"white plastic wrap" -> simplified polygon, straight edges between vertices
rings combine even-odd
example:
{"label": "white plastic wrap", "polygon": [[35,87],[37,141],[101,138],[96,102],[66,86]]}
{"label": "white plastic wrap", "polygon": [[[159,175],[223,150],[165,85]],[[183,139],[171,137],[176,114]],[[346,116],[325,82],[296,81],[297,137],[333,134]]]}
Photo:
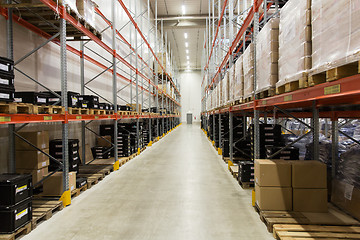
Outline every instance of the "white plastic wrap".
{"label": "white plastic wrap", "polygon": [[222,106],[228,104],[229,100],[229,72],[230,71],[226,72],[224,78],[222,80],[221,85],[222,99],[222,103],[221,101]]}
{"label": "white plastic wrap", "polygon": [[233,65],[229,70],[229,103],[230,103],[235,101],[234,95],[235,91],[234,93],[235,76],[235,65]]}
{"label": "white plastic wrap", "polygon": [[279,80],[277,85],[279,85],[299,79],[302,74],[311,68],[311,51],[308,50],[311,49],[311,26],[309,5],[308,1],[302,0],[289,0],[281,10],[280,13],[279,36]]}
{"label": "white plastic wrap", "polygon": [[246,49],[243,55],[243,61],[244,81],[244,96],[245,98],[249,97],[253,94],[254,86],[254,52],[253,43],[251,43]]}
{"label": "white plastic wrap", "polygon": [[358,60],[360,57],[360,0],[345,0],[339,1],[317,0],[312,2],[312,30],[313,52],[312,58],[313,62],[313,69],[322,69],[326,70],[329,67],[334,67],[352,62]]}
{"label": "white plastic wrap", "polygon": [[234,97],[234,101],[236,101],[242,99],[244,95],[244,90],[243,92],[244,86],[243,88],[244,83],[244,79],[243,62],[243,55],[241,55],[237,60],[235,64],[235,68],[234,85],[232,86]]}
{"label": "white plastic wrap", "polygon": [[257,69],[256,67],[257,75],[257,82],[256,91],[259,92],[275,87],[275,85],[278,80],[278,50],[279,42],[278,44],[279,34],[279,18],[273,18],[265,25],[258,35],[257,45],[256,51]]}

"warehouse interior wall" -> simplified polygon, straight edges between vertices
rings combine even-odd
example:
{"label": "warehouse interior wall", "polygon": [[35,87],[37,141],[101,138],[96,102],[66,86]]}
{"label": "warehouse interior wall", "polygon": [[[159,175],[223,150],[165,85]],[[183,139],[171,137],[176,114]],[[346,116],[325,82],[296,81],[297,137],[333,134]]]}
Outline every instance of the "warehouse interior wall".
{"label": "warehouse interior wall", "polygon": [[201,106],[201,82],[202,80],[201,75],[201,71],[191,71],[187,70],[185,71],[181,71],[179,75],[180,81],[181,104],[181,121],[186,123],[186,114],[190,111],[193,115],[193,122],[200,122]]}
{"label": "warehouse interior wall", "polygon": [[[49,43],[43,47],[19,64],[16,67],[52,90],[57,91],[61,90],[60,59],[60,47],[53,43]],[[21,26],[14,22],[14,60],[17,60],[44,42],[45,39]],[[94,95],[94,92],[102,96],[99,102],[113,101],[112,96],[112,73],[106,72],[97,79],[87,85],[93,92],[85,88],[85,94]],[[68,91],[71,91],[80,93],[81,89],[80,76],[80,57],[67,50],[67,69]],[[135,42],[136,35],[140,46],[141,38],[136,32],[132,24],[127,24],[130,20],[118,3],[116,9],[117,18],[116,25],[117,30],[122,28],[120,33],[131,43]],[[0,173],[8,172],[8,141],[9,137],[7,124],[0,126]],[[112,56],[106,51],[94,42],[89,42],[86,46],[99,54],[99,56],[93,53],[89,49],[85,49],[84,53],[104,65],[108,67],[112,60]],[[61,138],[61,130],[62,128],[60,123],[44,123],[40,124],[30,124],[22,130],[28,131],[49,130],[50,139]],[[47,91],[17,71],[15,71],[15,91]],[[0,56],[7,57],[7,48],[6,19],[0,15]],[[117,41],[117,52],[131,64],[135,65],[135,58],[134,54],[130,54],[130,48],[121,41]],[[104,70],[85,60],[85,83]],[[123,105],[131,102],[130,97],[130,90],[135,95],[136,88],[128,86],[118,94],[118,104]],[[137,4],[137,12],[143,12],[147,7],[147,0],[137,1],[128,0],[123,2],[135,13],[135,4]],[[81,141],[81,123],[71,123],[69,126],[69,138],[76,138]],[[129,79],[135,79],[133,71],[123,64],[119,63],[117,72]],[[99,8],[105,16],[111,17],[111,5],[106,1],[97,1]],[[112,32],[110,28],[102,33],[102,40],[109,46],[111,46],[112,40]],[[149,59],[151,55],[144,43],[137,53],[145,59]],[[150,34],[148,30],[154,26],[144,19],[139,21],[138,26],[143,21],[143,32],[146,37]],[[87,144],[91,147],[95,145],[96,136],[89,131],[86,131]],[[108,26],[97,14],[96,19],[97,29],[101,31]],[[98,133],[100,124],[107,124],[107,121],[91,123],[89,127]],[[80,42],[67,41],[67,44],[77,49],[80,49]],[[120,89],[129,83],[118,77],[118,89]],[[154,50],[155,32],[150,32],[151,46]],[[148,68],[144,68],[142,73],[150,78],[152,74]],[[148,83],[139,78],[139,84],[147,88]],[[147,100],[142,107],[147,108],[149,103]],[[144,91],[144,99],[148,99],[148,94]],[[138,61],[139,69],[143,69],[141,63]],[[135,103],[135,98],[133,98],[131,103]],[[154,97],[152,100],[152,106],[154,106]],[[152,61],[148,66],[153,66]],[[139,96],[139,103],[141,100],[141,96]],[[153,12],[151,16],[153,19]]]}

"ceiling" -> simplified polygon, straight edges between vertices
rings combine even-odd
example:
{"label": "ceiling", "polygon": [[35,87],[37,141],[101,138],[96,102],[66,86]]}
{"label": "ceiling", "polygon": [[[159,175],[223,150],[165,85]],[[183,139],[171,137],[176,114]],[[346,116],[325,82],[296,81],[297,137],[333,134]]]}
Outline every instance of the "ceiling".
{"label": "ceiling", "polygon": [[[157,0],[158,19],[163,21],[164,31],[167,35],[168,40],[175,59],[180,69],[187,69],[188,65],[187,62],[189,62],[190,69],[201,69],[201,60],[203,48],[205,25],[206,21],[205,18],[208,14],[208,0]],[[150,0],[152,10],[155,14],[155,0]],[[185,6],[185,14],[182,13],[182,6]],[[188,37],[186,40],[184,34],[187,33]],[[188,42],[188,47],[185,46],[185,42]],[[189,53],[185,53],[187,49]],[[189,60],[187,60],[187,56],[189,56]]]}

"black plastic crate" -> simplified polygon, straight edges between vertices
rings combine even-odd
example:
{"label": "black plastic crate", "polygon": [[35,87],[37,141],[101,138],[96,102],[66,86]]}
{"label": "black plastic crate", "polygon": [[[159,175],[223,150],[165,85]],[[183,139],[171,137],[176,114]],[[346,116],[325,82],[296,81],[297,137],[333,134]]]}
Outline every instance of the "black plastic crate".
{"label": "black plastic crate", "polygon": [[80,108],[90,108],[89,105],[89,101],[85,100],[78,100],[78,102],[77,107]]}
{"label": "black plastic crate", "polygon": [[80,178],[76,178],[76,188],[80,188],[86,185],[87,183],[87,178],[83,178],[79,177]]}
{"label": "black plastic crate", "polygon": [[88,101],[87,104],[88,104],[88,108],[97,109],[99,108],[99,98],[97,96],[89,95],[80,95],[78,96],[79,102]]}
{"label": "black plastic crate", "polygon": [[109,159],[111,156],[111,151],[109,151],[109,148],[105,147],[94,147],[90,150],[92,150],[93,157],[99,159]]}
{"label": "black plastic crate", "polygon": [[118,111],[131,111],[131,107],[126,105],[118,105],[117,108]]}
{"label": "black plastic crate", "polygon": [[[50,92],[45,92],[43,93],[47,94],[48,102],[49,105],[55,105],[60,106],[61,104],[61,91],[55,91],[56,94],[60,95],[60,97],[58,97],[52,93]],[[68,91],[67,94],[68,107],[72,107],[74,108],[78,107],[78,99],[79,93]]]}
{"label": "black plastic crate", "polygon": [[0,72],[0,88],[4,88],[2,87],[9,88],[14,88],[14,76],[13,74],[9,75],[8,74],[4,74]]}
{"label": "black plastic crate", "polygon": [[32,179],[31,175],[10,174],[4,173],[6,174],[0,174],[0,206],[12,206],[32,196],[33,194]]}
{"label": "black plastic crate", "polygon": [[47,98],[48,97],[46,93],[34,92],[15,92],[15,100],[16,102],[25,103],[30,103],[36,105],[48,105]]}
{"label": "black plastic crate", "polygon": [[100,125],[100,135],[103,136],[114,136],[114,125],[106,124],[108,125]]}
{"label": "black plastic crate", "polygon": [[7,75],[14,75],[14,61],[10,59],[2,57],[0,57],[0,73]]}
{"label": "black plastic crate", "polygon": [[4,87],[0,87],[0,101],[9,102],[13,102],[14,100],[15,94],[14,96],[15,89],[10,87],[8,88]]}
{"label": "black plastic crate", "polygon": [[[54,149],[56,151],[61,151],[62,149],[62,139],[53,139],[55,140],[50,140],[49,147],[50,149]],[[77,139],[68,139],[68,145],[70,150],[78,150],[79,148],[79,140]]]}
{"label": "black plastic crate", "polygon": [[105,103],[99,103],[99,105],[98,105],[100,110],[109,110],[109,104]]}
{"label": "black plastic crate", "polygon": [[7,207],[1,207],[0,210],[0,233],[12,233],[16,231],[20,228],[24,226],[32,220],[32,202],[31,197],[30,197],[16,205]]}

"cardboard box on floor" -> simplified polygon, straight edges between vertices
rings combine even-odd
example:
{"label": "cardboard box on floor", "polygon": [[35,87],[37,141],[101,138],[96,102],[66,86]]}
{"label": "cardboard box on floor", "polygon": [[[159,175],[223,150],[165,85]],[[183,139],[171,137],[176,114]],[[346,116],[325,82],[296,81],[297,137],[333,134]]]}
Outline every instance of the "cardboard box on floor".
{"label": "cardboard box on floor", "polygon": [[[46,155],[39,151],[16,151],[15,154],[16,164],[16,168],[19,169],[28,169],[32,170],[41,169],[45,167],[49,166],[49,159]],[[49,149],[42,149],[45,153],[49,154]]]}
{"label": "cardboard box on floor", "polygon": [[[28,141],[32,143],[32,144],[40,149],[48,149],[49,147],[49,135],[47,131],[38,131],[34,132],[23,132],[17,133]],[[15,139],[15,146],[16,150],[20,150],[24,151],[25,150],[29,150],[33,151],[35,149],[27,143],[25,142],[21,139],[17,137]]]}
{"label": "cardboard box on floor", "polygon": [[30,174],[32,175],[32,179],[33,185],[34,185],[39,182],[46,176],[48,175],[48,167],[44,167],[44,168],[34,170],[24,169],[16,169],[16,172],[22,174]]}
{"label": "cardboard box on floor", "polygon": [[293,211],[300,212],[328,212],[327,197],[327,189],[301,189],[293,188]]}
{"label": "cardboard box on floor", "polygon": [[[58,172],[46,179],[43,184],[43,194],[47,196],[60,196],[62,195],[64,191],[63,184],[63,172]],[[69,190],[72,191],[76,189],[76,172],[69,172]]]}
{"label": "cardboard box on floor", "polygon": [[286,188],[278,187],[262,187],[257,184],[255,184],[256,203],[261,210],[282,211],[291,211],[292,209],[292,188],[290,187],[284,187]]}
{"label": "cardboard box on floor", "polygon": [[337,180],[333,180],[332,185],[332,195],[331,202],[351,215],[359,220],[360,220],[360,189],[351,184],[348,183],[344,181]]}
{"label": "cardboard box on floor", "polygon": [[279,160],[255,159],[255,181],[259,186],[264,187],[291,187],[291,164],[289,161]]}

